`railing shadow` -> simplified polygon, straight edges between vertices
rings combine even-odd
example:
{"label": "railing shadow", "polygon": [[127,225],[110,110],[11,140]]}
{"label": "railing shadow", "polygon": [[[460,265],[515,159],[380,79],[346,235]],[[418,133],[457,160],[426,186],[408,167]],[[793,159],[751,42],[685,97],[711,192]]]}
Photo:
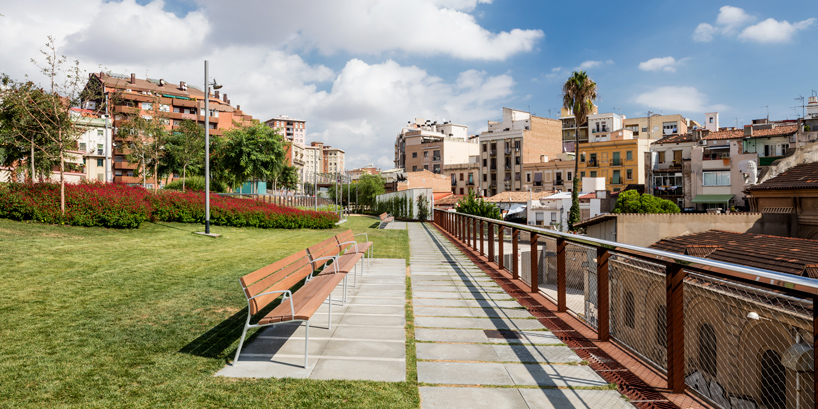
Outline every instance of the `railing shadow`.
{"label": "railing shadow", "polygon": [[243,309],[220,323],[181,348],[178,352],[206,358],[219,358],[223,356],[224,351],[240,338],[246,321],[248,312],[247,307]]}

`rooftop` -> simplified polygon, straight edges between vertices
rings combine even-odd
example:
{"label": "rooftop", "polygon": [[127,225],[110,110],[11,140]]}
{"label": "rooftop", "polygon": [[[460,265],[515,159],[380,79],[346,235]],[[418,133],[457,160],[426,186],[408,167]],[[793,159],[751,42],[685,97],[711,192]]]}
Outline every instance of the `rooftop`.
{"label": "rooftop", "polygon": [[768,190],[805,189],[818,188],[818,162],[814,162],[796,166],[785,171],[777,176],[757,185],[749,187],[747,191]]}
{"label": "rooftop", "polygon": [[711,230],[706,232],[675,237],[661,240],[649,247],[656,249],[752,267],[813,278],[818,278],[818,240],[812,240],[774,236],[760,234],[731,232],[716,230]]}

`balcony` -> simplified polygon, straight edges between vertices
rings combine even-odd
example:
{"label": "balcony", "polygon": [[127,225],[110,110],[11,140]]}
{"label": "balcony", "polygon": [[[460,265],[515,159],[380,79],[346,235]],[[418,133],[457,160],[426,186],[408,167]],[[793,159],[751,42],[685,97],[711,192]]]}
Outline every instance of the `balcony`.
{"label": "balcony", "polygon": [[491,149],[489,153],[490,153],[491,156],[496,156],[497,152],[496,149]]}
{"label": "balcony", "polygon": [[659,186],[655,186],[653,190],[655,196],[682,196],[684,193],[683,187],[679,186],[674,188],[669,187],[665,188]]}
{"label": "balcony", "polygon": [[433,156],[432,161],[435,162],[439,162],[441,159],[441,157],[439,156]]}
{"label": "balcony", "polygon": [[598,168],[599,166],[599,162],[595,159],[591,159],[587,161],[586,166],[586,167],[591,168]]}
{"label": "balcony", "polygon": [[[568,339],[580,331],[589,331],[596,351],[614,351],[608,346],[622,345],[614,354],[628,358],[628,364],[620,362],[623,373],[649,377],[657,388],[663,388],[654,396],[672,401],[672,407],[693,407],[702,402],[705,407],[737,407],[738,398],[723,406],[726,397],[743,396],[754,407],[782,408],[815,407],[816,398],[812,385],[818,374],[814,361],[814,328],[818,328],[818,314],[814,313],[813,299],[818,295],[818,281],[797,275],[759,269],[688,255],[628,245],[619,245],[589,237],[563,233],[524,225],[435,210],[434,223],[450,235],[449,240],[463,246],[468,257],[486,256],[485,270],[505,283],[517,297],[542,298],[539,315],[553,322],[556,311],[563,311],[578,322],[558,328],[554,335]],[[488,229],[468,229],[476,220]],[[795,377],[811,389],[797,389]],[[539,253],[532,258],[531,249]]]}
{"label": "balcony", "polygon": [[457,181],[456,180],[452,180],[451,183],[452,186],[456,186],[457,185]]}
{"label": "balcony", "polygon": [[623,166],[623,162],[622,159],[612,159],[610,163],[611,166]]}
{"label": "balcony", "polygon": [[620,177],[616,178],[612,177],[610,183],[610,184],[615,185],[623,184],[622,183],[622,178]]}

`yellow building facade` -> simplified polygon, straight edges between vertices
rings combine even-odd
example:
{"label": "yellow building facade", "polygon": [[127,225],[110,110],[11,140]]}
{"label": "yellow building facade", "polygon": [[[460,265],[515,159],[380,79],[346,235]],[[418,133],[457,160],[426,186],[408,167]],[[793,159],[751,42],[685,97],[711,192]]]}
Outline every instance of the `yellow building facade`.
{"label": "yellow building facade", "polygon": [[615,192],[622,191],[629,184],[645,184],[644,168],[645,152],[650,150],[650,140],[644,139],[635,139],[632,132],[626,128],[606,133],[595,133],[588,143],[580,143],[579,149],[580,155],[580,161],[579,165],[580,177],[605,177],[606,189]]}

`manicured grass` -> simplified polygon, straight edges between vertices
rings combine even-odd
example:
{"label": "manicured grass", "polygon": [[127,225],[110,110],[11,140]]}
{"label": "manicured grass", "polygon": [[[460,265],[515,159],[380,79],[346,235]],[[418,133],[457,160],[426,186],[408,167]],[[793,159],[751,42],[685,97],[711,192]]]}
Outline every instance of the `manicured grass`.
{"label": "manicured grass", "polygon": [[223,235],[219,240],[191,234],[202,227],[178,223],[144,224],[140,229],[126,230],[56,226],[0,220],[0,315],[3,319],[0,332],[0,407],[409,407],[418,407],[419,399],[416,381],[397,383],[374,382],[219,378],[212,375],[232,359],[246,315],[246,303],[238,283],[238,277],[346,229],[369,233],[377,257],[408,259],[408,233],[400,230],[376,230],[376,218],[354,217],[332,230],[289,230],[213,227],[212,231]]}

